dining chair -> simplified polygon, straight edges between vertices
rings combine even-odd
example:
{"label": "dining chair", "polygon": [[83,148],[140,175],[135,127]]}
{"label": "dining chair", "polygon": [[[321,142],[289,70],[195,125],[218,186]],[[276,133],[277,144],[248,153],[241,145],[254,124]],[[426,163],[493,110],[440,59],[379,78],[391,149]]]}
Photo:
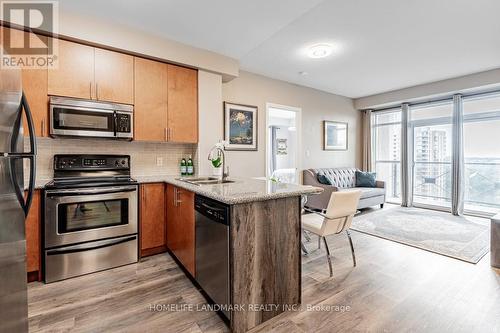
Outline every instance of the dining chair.
{"label": "dining chair", "polygon": [[[310,213],[302,215],[302,229],[318,236],[318,249],[323,239],[326,250],[326,254],[330,272],[330,277],[333,277],[333,271],[330,251],[326,237],[335,234],[339,234],[345,231],[348,237],[350,245],[354,267],[356,266],[356,259],[353,244],[349,230],[351,226],[353,217],[356,213],[359,200],[362,192],[358,190],[347,190],[349,191],[334,192],[332,193],[325,213],[313,211],[306,209],[305,210]],[[301,248],[305,249],[304,243]]]}

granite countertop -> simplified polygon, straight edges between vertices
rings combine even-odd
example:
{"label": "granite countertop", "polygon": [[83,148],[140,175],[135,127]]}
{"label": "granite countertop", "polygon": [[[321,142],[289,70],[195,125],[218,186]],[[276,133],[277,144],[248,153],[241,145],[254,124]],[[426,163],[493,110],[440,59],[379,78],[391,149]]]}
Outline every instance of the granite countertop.
{"label": "granite countertop", "polygon": [[[140,183],[165,182],[227,204],[236,204],[257,201],[261,201],[302,195],[305,194],[319,194],[324,190],[318,187],[281,183],[277,183],[267,180],[247,178],[239,178],[229,177],[230,180],[235,182],[230,183],[210,185],[195,185],[179,180],[180,176],[163,176],[135,176],[134,178]],[[204,176],[194,176],[190,178],[202,177]]]}
{"label": "granite countertop", "polygon": [[[322,193],[323,189],[311,186],[280,183],[276,183],[265,179],[228,177],[233,183],[209,185],[196,185],[177,180],[182,176],[176,175],[146,175],[144,176],[136,175],[132,177],[140,183],[154,183],[163,182],[168,183],[222,202],[228,204],[235,204],[296,196],[307,194],[317,194]],[[37,178],[35,184],[35,189],[41,189],[52,179],[44,178]],[[203,177],[205,176],[193,176],[190,178]],[[27,181],[24,186],[27,188]],[[182,177],[186,179],[191,177]]]}

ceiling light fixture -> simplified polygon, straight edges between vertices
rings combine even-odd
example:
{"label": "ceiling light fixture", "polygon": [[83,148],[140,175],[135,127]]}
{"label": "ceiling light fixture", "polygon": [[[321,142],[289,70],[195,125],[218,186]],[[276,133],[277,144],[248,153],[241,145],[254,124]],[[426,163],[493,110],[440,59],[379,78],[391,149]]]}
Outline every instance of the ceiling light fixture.
{"label": "ceiling light fixture", "polygon": [[320,44],[316,44],[309,47],[307,53],[310,58],[318,59],[319,58],[323,58],[329,56],[333,51],[333,46],[329,44],[322,43]]}

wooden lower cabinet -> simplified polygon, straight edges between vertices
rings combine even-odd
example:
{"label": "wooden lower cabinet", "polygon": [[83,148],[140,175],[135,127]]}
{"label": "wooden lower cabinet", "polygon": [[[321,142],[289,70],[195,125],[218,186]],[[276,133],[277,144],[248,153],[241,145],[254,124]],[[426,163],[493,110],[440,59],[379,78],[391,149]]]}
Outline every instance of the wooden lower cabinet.
{"label": "wooden lower cabinet", "polygon": [[37,189],[34,193],[32,204],[28,215],[25,221],[26,247],[26,255],[28,279],[29,282],[34,281],[41,281],[41,220],[42,222],[41,213],[41,191]]}
{"label": "wooden lower cabinet", "polygon": [[195,273],[195,228],[194,193],[190,191],[171,185],[167,185],[166,197],[167,207],[167,247],[190,274],[194,277]]}
{"label": "wooden lower cabinet", "polygon": [[165,197],[165,185],[162,183],[154,183],[152,184],[144,184],[140,185],[140,205],[139,209],[140,215],[140,249],[141,257],[161,253],[166,251],[166,234],[165,211],[165,206],[166,202]]}

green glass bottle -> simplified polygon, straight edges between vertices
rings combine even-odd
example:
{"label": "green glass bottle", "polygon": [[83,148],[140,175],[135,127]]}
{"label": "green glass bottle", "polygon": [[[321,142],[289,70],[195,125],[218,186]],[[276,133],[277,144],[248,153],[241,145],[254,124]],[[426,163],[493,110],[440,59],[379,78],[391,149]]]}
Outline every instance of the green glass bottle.
{"label": "green glass bottle", "polygon": [[193,163],[192,158],[190,155],[187,161],[187,175],[194,175],[194,167]]}
{"label": "green glass bottle", "polygon": [[187,175],[187,163],[185,158],[182,158],[180,165],[180,170],[182,176]]}

